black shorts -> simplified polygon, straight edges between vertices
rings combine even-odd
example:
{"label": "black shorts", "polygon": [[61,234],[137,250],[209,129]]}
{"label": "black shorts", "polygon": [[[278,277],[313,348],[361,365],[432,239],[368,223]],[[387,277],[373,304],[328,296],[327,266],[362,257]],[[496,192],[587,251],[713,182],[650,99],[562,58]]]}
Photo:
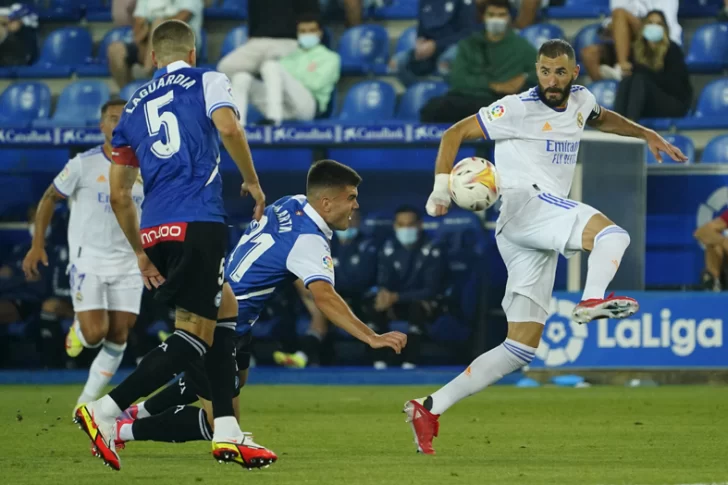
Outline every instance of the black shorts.
{"label": "black shorts", "polygon": [[[198,396],[207,400],[211,400],[211,396],[210,385],[204,363],[204,357],[200,357],[191,363],[186,369],[184,375],[185,383],[197,392]],[[237,397],[240,391],[240,381],[237,373],[248,369],[250,365],[251,353],[252,335],[249,331],[248,333],[235,337],[235,358],[236,370],[235,391],[234,396]]]}
{"label": "black shorts", "polygon": [[153,292],[155,298],[173,307],[183,309],[207,319],[216,321],[219,306],[221,302],[224,277],[224,265],[228,242],[228,229],[226,224],[213,222],[190,222],[188,223],[169,223],[141,230],[142,242],[147,255],[165,279],[165,283]]}

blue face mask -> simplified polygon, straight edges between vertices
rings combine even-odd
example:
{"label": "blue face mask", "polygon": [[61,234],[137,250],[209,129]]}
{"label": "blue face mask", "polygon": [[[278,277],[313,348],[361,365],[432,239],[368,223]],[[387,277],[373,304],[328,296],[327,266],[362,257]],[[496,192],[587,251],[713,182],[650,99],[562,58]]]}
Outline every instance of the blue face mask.
{"label": "blue face mask", "polygon": [[321,40],[318,34],[312,33],[307,33],[303,34],[298,34],[298,41],[300,45],[303,49],[310,49],[319,45]]}
{"label": "blue face mask", "polygon": [[406,246],[411,245],[417,242],[419,233],[418,228],[414,227],[407,227],[403,228],[397,228],[395,231],[395,235],[397,239],[401,244]]}
{"label": "blue face mask", "polygon": [[659,42],[663,39],[665,34],[664,29],[661,25],[655,24],[648,24],[643,27],[642,35],[647,41],[654,42]]}
{"label": "blue face mask", "polygon": [[359,229],[354,227],[350,227],[345,230],[339,230],[335,231],[337,236],[341,240],[351,240],[357,237]]}

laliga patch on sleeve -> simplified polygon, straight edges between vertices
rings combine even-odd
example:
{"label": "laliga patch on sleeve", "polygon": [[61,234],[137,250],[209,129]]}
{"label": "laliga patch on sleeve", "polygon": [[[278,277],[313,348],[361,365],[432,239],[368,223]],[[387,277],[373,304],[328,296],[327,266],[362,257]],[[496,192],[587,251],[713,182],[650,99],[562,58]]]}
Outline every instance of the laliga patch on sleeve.
{"label": "laliga patch on sleeve", "polygon": [[327,255],[324,255],[322,259],[322,264],[325,269],[333,272],[334,266],[331,256]]}
{"label": "laliga patch on sleeve", "polygon": [[504,105],[499,105],[491,106],[489,113],[493,120],[501,118],[506,113],[506,109]]}
{"label": "laliga patch on sleeve", "polygon": [[70,173],[70,169],[68,165],[66,165],[58,177],[59,181],[64,181],[69,177]]}

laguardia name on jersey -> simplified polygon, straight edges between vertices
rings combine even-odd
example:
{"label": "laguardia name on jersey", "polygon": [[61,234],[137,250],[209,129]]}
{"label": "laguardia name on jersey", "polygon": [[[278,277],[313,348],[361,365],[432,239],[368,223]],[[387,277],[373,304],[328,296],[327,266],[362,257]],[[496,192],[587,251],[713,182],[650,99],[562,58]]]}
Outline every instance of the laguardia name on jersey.
{"label": "laguardia name on jersey", "polygon": [[243,333],[256,321],[266,302],[276,290],[300,278],[306,287],[313,282],[322,280],[334,285],[334,266],[330,250],[332,231],[320,215],[308,203],[304,194],[282,198],[266,208],[260,221],[251,223],[230,256],[226,270],[226,276],[235,294],[239,304],[238,332]]}

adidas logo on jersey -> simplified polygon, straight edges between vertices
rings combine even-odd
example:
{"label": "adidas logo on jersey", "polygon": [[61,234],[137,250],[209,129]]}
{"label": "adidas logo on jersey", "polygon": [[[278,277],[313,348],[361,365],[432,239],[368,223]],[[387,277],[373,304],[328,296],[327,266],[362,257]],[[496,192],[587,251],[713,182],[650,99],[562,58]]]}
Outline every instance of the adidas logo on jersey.
{"label": "adidas logo on jersey", "polygon": [[544,132],[552,131],[552,129],[551,125],[547,122],[543,125],[542,130]]}
{"label": "adidas logo on jersey", "polygon": [[107,182],[107,178],[102,174],[95,180],[100,183],[105,183]]}

